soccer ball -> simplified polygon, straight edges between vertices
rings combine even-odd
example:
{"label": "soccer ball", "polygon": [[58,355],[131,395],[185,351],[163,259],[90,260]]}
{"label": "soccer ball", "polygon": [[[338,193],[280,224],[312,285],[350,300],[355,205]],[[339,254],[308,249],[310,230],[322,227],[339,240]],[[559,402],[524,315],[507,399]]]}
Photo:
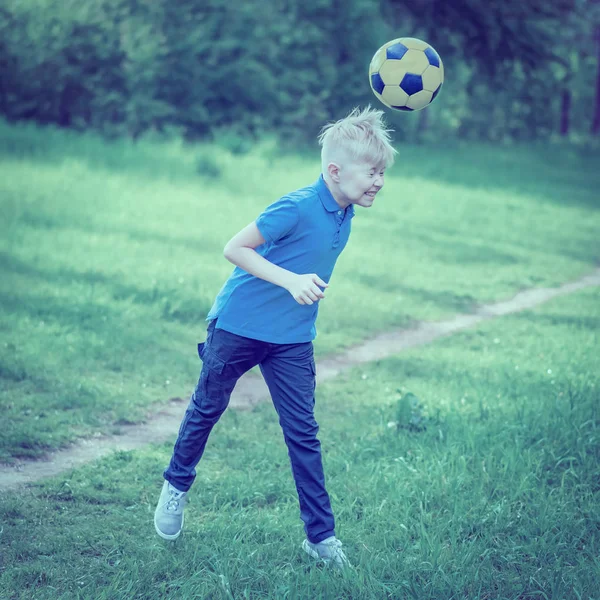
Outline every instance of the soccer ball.
{"label": "soccer ball", "polygon": [[423,109],[433,101],[440,91],[444,78],[444,68],[438,53],[427,43],[419,39],[406,37],[395,39],[386,43],[376,52],[371,61],[369,69],[370,85],[377,98],[385,105],[393,109],[404,111],[413,111]]}

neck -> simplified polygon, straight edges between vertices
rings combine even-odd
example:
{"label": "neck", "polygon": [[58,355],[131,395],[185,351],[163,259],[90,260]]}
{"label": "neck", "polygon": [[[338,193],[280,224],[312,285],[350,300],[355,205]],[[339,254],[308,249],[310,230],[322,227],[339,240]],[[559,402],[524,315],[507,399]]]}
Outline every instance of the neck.
{"label": "neck", "polygon": [[336,202],[341,209],[345,209],[350,204],[345,197],[341,192],[334,182],[333,182],[327,177],[323,177],[326,185],[333,197]]}

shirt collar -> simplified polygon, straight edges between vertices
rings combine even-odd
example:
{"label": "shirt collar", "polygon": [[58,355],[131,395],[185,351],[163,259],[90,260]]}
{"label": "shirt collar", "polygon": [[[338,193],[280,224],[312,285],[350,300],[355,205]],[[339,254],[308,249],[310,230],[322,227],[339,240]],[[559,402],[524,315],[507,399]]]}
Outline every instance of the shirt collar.
{"label": "shirt collar", "polygon": [[[321,174],[315,185],[320,199],[325,209],[329,212],[337,212],[341,209],[335,200],[325,182],[322,174]],[[354,207],[351,203],[345,210],[350,216],[354,216]]]}

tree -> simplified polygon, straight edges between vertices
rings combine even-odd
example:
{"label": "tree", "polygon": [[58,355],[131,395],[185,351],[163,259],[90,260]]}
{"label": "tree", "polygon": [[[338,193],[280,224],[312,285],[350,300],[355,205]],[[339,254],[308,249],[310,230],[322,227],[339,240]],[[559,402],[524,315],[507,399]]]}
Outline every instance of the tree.
{"label": "tree", "polygon": [[594,115],[592,120],[591,131],[592,135],[600,135],[600,23],[598,23],[595,28],[595,37],[597,53],[597,61],[596,84],[595,92]]}
{"label": "tree", "polygon": [[[571,128],[571,112],[576,108],[577,124],[580,130],[582,125],[579,114],[589,112],[582,104],[589,97],[591,52],[595,52],[593,63],[600,69],[600,50],[590,49],[592,26],[600,22],[600,4],[595,0],[494,0],[484,3],[473,0],[410,0],[387,0],[384,5],[390,18],[399,27],[406,22],[406,14],[410,15],[409,25],[437,48],[447,64],[466,66],[471,75],[460,81],[466,93],[456,86],[452,92],[470,107],[460,119],[459,131],[468,136],[474,129],[477,136],[482,136],[486,127],[489,137],[508,135],[547,135],[559,122],[559,131],[566,136]],[[595,113],[592,130],[600,128],[600,72],[596,79]],[[455,99],[456,107],[462,103]]]}
{"label": "tree", "polygon": [[560,26],[565,17],[575,10],[577,0],[493,0],[483,3],[478,0],[454,0],[450,2],[443,0],[387,0],[389,13],[399,26],[407,11],[425,32],[426,39],[447,56],[457,55],[492,76],[502,74],[503,68],[520,61],[526,71],[539,68],[540,64],[558,58],[553,45],[553,27]]}
{"label": "tree", "polygon": [[[600,89],[593,99],[598,50],[591,48],[591,23],[600,23],[600,15],[589,17],[598,0],[491,0],[485,4],[477,0],[271,0],[248,0],[238,4],[225,0],[39,0],[4,0],[0,9],[0,114],[11,119],[27,119],[74,128],[90,128],[107,134],[137,137],[150,130],[173,130],[189,138],[249,138],[272,131],[293,142],[313,140],[321,124],[338,118],[357,104],[377,103],[368,86],[367,67],[376,49],[387,40],[405,35],[425,38],[441,53],[448,75],[439,101],[419,115],[387,114],[399,136],[458,135],[495,140],[547,135],[562,121],[562,131],[582,130],[581,106],[600,105]],[[592,128],[596,133],[600,127],[600,111],[597,107]]]}

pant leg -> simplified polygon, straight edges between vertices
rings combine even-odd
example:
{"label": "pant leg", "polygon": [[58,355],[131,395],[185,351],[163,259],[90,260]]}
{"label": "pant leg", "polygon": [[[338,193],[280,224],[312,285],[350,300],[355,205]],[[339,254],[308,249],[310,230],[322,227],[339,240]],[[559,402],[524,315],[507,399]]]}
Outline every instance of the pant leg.
{"label": "pant leg", "polygon": [[334,518],[325,484],[320,443],[317,437],[318,425],[314,417],[315,366],[312,343],[272,345],[270,353],[260,364],[261,371],[269,388],[279,419],[287,446],[299,500],[301,516],[309,542],[317,543],[333,535],[335,527]]}
{"label": "pant leg", "polygon": [[169,466],[164,472],[164,478],[181,491],[188,491],[196,476],[195,468],[202,457],[210,432],[228,406],[231,394],[239,378],[261,361],[268,348],[266,343],[236,335],[216,328],[212,321],[207,334],[207,341],[199,346],[199,354],[203,361],[200,376],[181,424]]}

